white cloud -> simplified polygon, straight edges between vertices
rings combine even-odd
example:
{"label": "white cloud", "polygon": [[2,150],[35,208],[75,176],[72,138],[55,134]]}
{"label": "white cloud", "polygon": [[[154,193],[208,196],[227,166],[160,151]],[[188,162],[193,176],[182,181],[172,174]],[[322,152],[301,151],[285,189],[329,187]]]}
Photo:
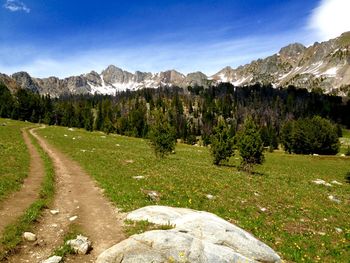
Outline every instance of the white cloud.
{"label": "white cloud", "polygon": [[15,0],[7,0],[5,4],[4,3],[4,8],[5,8],[11,11],[12,12],[22,11],[28,13],[30,13],[31,10],[22,2]]}
{"label": "white cloud", "polygon": [[326,40],[337,37],[343,33],[343,32],[350,31],[350,0],[321,0],[320,4],[313,10],[308,23],[308,28],[314,31],[319,39],[320,40]]}

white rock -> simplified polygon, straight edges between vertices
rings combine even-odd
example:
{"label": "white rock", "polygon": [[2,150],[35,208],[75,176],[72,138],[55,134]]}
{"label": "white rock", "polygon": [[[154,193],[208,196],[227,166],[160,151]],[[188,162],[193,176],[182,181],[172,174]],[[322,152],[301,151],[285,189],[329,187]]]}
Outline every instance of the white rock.
{"label": "white rock", "polygon": [[338,185],[343,185],[343,184],[335,180],[334,180],[330,183]]}
{"label": "white rock", "polygon": [[144,179],[144,176],[133,176],[133,179],[140,180],[140,179]]}
{"label": "white rock", "polygon": [[330,195],[328,196],[329,200],[330,200],[334,202],[339,204],[340,202],[341,204],[341,201],[332,195]]}
{"label": "white rock", "polygon": [[64,137],[67,137],[69,135],[65,134],[64,133]]}
{"label": "white rock", "polygon": [[120,147],[120,144],[116,144],[117,147]]}
{"label": "white rock", "polygon": [[73,136],[72,140],[76,140],[75,136],[74,138]]}
{"label": "white rock", "polygon": [[68,128],[69,131],[74,131],[74,129],[72,128]]}
{"label": "white rock", "polygon": [[338,228],[336,227],[335,229],[337,233],[342,233],[344,231],[340,228]]}
{"label": "white rock", "polygon": [[339,155],[342,157],[346,157],[346,155],[344,154]]}
{"label": "white rock", "polygon": [[[113,263],[118,262],[122,259],[123,263],[132,262],[165,262],[171,258],[176,262],[234,262],[281,262],[280,258],[270,247],[258,240],[249,233],[238,227],[211,213],[182,208],[176,208],[161,206],[149,206],[133,211],[127,215],[127,219],[135,221],[139,221],[146,220],[152,223],[163,225],[169,224],[176,227],[170,230],[159,230],[147,232],[139,235],[135,235],[114,246],[101,254],[98,258],[97,263]],[[181,259],[178,256],[183,255]]]}
{"label": "white rock", "polygon": [[210,194],[208,194],[207,193],[206,198],[210,200],[214,199],[214,196]]}
{"label": "white rock", "polygon": [[321,179],[317,179],[313,181],[312,182],[318,185],[324,185],[330,187],[328,186],[333,186],[329,183],[328,183],[325,181]]}
{"label": "white rock", "polygon": [[260,210],[263,212],[266,212],[267,210],[267,208],[261,207],[260,206]]}
{"label": "white rock", "polygon": [[73,216],[69,218],[69,221],[73,222],[74,221],[79,217],[77,216]]}
{"label": "white rock", "polygon": [[59,210],[50,210],[50,213],[53,215],[57,215],[59,212]]}
{"label": "white rock", "polygon": [[30,241],[33,242],[37,240],[37,238],[35,234],[30,232],[25,232],[23,233],[23,237],[26,241]]}
{"label": "white rock", "polygon": [[40,262],[42,263],[60,263],[62,261],[62,257],[58,256],[53,256],[43,261]]}
{"label": "white rock", "polygon": [[75,252],[82,255],[87,254],[91,247],[91,243],[86,236],[79,235],[75,238],[77,239],[69,240],[65,243],[70,246]]}
{"label": "white rock", "polygon": [[313,156],[319,156],[319,154],[313,154]]}

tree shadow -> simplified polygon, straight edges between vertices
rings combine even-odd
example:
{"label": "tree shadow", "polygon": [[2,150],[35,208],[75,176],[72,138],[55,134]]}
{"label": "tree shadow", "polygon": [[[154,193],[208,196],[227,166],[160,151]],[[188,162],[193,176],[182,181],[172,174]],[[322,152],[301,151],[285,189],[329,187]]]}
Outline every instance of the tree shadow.
{"label": "tree shadow", "polygon": [[239,169],[239,165],[232,164],[228,163],[221,163],[221,164],[217,166],[221,167],[219,166],[223,167],[226,167]]}
{"label": "tree shadow", "polygon": [[350,171],[346,174],[345,179],[347,181],[345,182],[350,183]]}

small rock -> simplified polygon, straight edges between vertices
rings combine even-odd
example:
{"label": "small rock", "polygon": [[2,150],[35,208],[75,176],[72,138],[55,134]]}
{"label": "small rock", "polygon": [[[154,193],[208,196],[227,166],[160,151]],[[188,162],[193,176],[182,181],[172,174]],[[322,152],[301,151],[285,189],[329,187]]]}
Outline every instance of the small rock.
{"label": "small rock", "polygon": [[69,240],[65,243],[70,246],[75,252],[79,254],[84,255],[88,253],[91,247],[91,243],[88,239],[88,238],[81,235],[79,235],[75,238],[77,239]]}
{"label": "small rock", "polygon": [[74,137],[71,139],[75,140],[77,138]]}
{"label": "small rock", "polygon": [[343,185],[343,184],[335,180],[334,180],[330,183],[338,185]]}
{"label": "small rock", "polygon": [[140,179],[144,179],[144,176],[133,176],[133,179],[140,180]]}
{"label": "small rock", "polygon": [[40,262],[42,263],[60,263],[62,261],[62,257],[58,256],[53,256],[43,261]]}
{"label": "small rock", "polygon": [[120,147],[120,144],[116,144],[117,147]]}
{"label": "small rock", "polygon": [[344,231],[340,228],[338,228],[336,227],[335,229],[337,233],[342,233]]}
{"label": "small rock", "polygon": [[254,192],[255,197],[256,196],[260,196],[260,194],[256,192]]}
{"label": "small rock", "polygon": [[134,163],[134,160],[125,160],[125,163],[130,164],[130,163]]}
{"label": "small rock", "polygon": [[84,149],[79,150],[84,153],[87,151]]}
{"label": "small rock", "polygon": [[312,182],[318,185],[324,185],[330,187],[328,186],[333,186],[329,183],[328,183],[325,181],[321,179],[317,179],[313,181]]}
{"label": "small rock", "polygon": [[342,157],[346,157],[346,155],[344,154],[339,155]]}
{"label": "small rock", "polygon": [[318,232],[316,233],[322,236],[325,236],[327,234],[324,232]]}
{"label": "small rock", "polygon": [[74,129],[72,128],[68,128],[69,131],[74,131]]}
{"label": "small rock", "polygon": [[153,201],[158,202],[160,199],[160,194],[158,192],[150,190],[145,190],[141,189],[142,192],[148,196],[151,201]]}
{"label": "small rock", "polygon": [[73,216],[69,218],[69,221],[73,222],[74,221],[79,217],[77,216]]}
{"label": "small rock", "polygon": [[58,224],[52,224],[51,226],[55,228],[59,227],[58,226]]}
{"label": "small rock", "polygon": [[313,154],[313,156],[319,156],[319,154]]}
{"label": "small rock", "polygon": [[32,242],[36,241],[37,238],[35,234],[30,232],[24,232],[23,237],[26,241],[30,241]]}
{"label": "small rock", "polygon": [[206,198],[210,200],[214,199],[214,196],[210,194],[208,194],[207,193]]}
{"label": "small rock", "polygon": [[339,204],[340,202],[341,204],[341,201],[332,195],[330,195],[328,196],[329,200],[330,200],[334,202]]}
{"label": "small rock", "polygon": [[53,215],[57,215],[59,212],[59,210],[50,210],[50,213]]}
{"label": "small rock", "polygon": [[265,212],[267,211],[267,208],[261,207],[260,206],[260,211]]}
{"label": "small rock", "polygon": [[66,134],[64,134],[64,137],[68,137],[68,135]]}

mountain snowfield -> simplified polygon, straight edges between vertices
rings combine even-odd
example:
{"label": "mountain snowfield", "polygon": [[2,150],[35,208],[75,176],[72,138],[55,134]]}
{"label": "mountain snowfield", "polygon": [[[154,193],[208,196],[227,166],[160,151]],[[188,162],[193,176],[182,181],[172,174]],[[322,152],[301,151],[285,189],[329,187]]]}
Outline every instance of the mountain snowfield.
{"label": "mountain snowfield", "polygon": [[56,77],[42,78],[34,78],[25,72],[19,72],[9,76],[0,73],[0,80],[12,90],[23,88],[44,94],[49,94],[55,97],[65,94],[101,94],[114,95],[117,91],[134,90],[145,88],[157,88],[161,86],[176,86],[184,88],[197,85],[206,87],[224,82],[229,82],[236,86],[243,86],[257,83],[270,84],[276,87],[284,87],[292,85],[310,90],[317,89],[327,93],[345,96],[350,92],[350,32],[346,32],[337,38],[307,47],[298,43],[291,44],[281,49],[278,53],[263,59],[258,59],[246,65],[236,68],[226,67],[212,76],[207,76],[201,72],[196,72],[185,75],[175,70],[171,70],[155,73],[137,71],[132,73],[111,65],[100,73],[93,71],[86,74],[60,79]]}

